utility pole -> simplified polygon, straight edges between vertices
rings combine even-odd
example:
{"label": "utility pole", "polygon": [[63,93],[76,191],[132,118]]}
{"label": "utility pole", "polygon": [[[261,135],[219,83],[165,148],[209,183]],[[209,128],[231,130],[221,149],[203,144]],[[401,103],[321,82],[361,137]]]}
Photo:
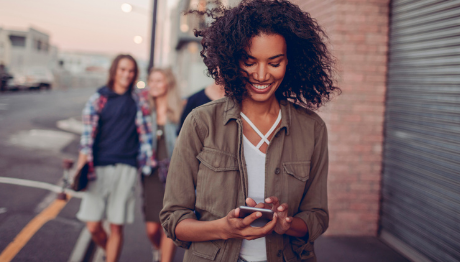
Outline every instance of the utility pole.
{"label": "utility pole", "polygon": [[151,38],[150,49],[150,55],[149,60],[148,73],[150,70],[154,65],[154,60],[155,44],[156,24],[157,8],[157,4],[158,0],[153,0],[153,8],[152,13],[153,11],[152,18]]}

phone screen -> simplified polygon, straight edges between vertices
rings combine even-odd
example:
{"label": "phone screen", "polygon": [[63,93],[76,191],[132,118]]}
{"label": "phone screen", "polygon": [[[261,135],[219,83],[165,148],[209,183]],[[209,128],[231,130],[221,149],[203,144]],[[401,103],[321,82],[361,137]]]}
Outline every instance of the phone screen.
{"label": "phone screen", "polygon": [[266,224],[273,219],[273,211],[268,209],[257,208],[244,206],[239,206],[240,210],[239,215],[240,218],[244,218],[251,214],[255,212],[261,212],[262,216],[254,221],[251,225],[251,226],[256,227],[262,227]]}

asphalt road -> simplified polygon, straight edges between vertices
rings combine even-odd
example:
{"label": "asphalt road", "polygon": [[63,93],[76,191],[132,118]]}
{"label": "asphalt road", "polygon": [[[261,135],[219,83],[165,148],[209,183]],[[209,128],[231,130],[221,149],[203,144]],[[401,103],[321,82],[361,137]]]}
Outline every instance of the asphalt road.
{"label": "asphalt road", "polygon": [[[63,171],[61,162],[63,158],[75,158],[77,153],[77,145],[78,135],[60,130],[56,127],[56,121],[80,115],[83,105],[93,90],[89,89],[79,89],[70,91],[62,91],[20,92],[0,94],[0,177],[15,178],[57,184],[61,182]],[[73,198],[65,205],[56,218],[48,221],[28,240],[22,248],[16,248],[14,257],[12,261],[67,261],[73,249],[83,227],[82,223],[74,218],[79,206],[79,199]],[[0,252],[4,251],[7,246],[18,236],[23,228],[55,200],[56,194],[44,189],[0,183]],[[58,135],[57,139],[52,135]]]}

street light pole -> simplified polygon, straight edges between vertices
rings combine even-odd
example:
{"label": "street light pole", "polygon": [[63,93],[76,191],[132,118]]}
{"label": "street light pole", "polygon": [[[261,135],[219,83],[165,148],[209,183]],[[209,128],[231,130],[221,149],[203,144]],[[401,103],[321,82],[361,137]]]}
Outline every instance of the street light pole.
{"label": "street light pole", "polygon": [[150,53],[148,70],[147,74],[154,65],[154,59],[155,43],[156,25],[157,6],[157,1],[159,0],[153,0],[153,8],[152,13],[153,11],[152,18],[152,23],[151,36]]}

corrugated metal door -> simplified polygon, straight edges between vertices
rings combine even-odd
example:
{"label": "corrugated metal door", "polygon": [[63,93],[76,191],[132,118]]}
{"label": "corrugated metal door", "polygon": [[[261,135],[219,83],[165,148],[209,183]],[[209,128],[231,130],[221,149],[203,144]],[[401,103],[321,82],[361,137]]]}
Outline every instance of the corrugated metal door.
{"label": "corrugated metal door", "polygon": [[393,0],[391,4],[390,43],[388,82],[385,133],[385,149],[383,169],[383,192],[381,224],[382,232],[388,233],[411,248],[433,261],[460,261],[460,1]]}

